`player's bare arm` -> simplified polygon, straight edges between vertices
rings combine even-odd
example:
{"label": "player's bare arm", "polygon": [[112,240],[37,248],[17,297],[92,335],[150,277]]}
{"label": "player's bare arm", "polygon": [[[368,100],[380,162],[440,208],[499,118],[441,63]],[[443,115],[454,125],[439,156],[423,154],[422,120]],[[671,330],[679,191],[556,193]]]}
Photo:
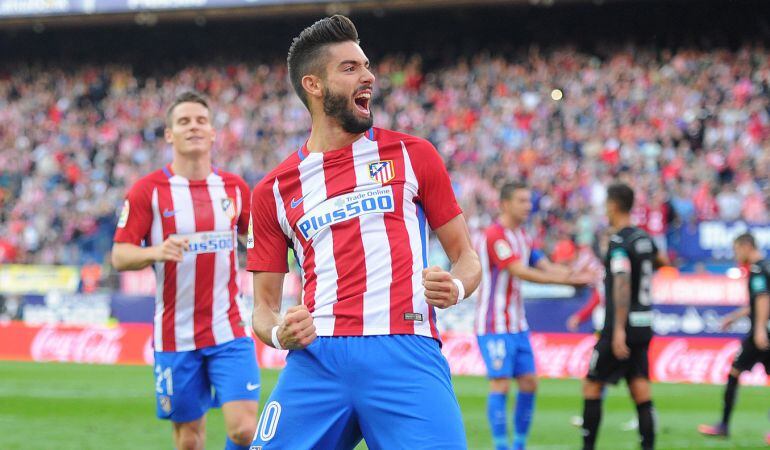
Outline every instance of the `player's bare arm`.
{"label": "player's bare arm", "polygon": [[[449,272],[435,266],[423,270],[423,283],[425,287],[426,301],[429,305],[444,309],[457,303],[471,294],[479,285],[481,278],[481,266],[478,256],[472,247],[466,222],[462,215],[458,215],[435,231],[443,248],[451,262],[452,266]],[[455,279],[462,284],[465,293],[461,293]]]}
{"label": "player's bare arm", "polygon": [[630,351],[626,343],[626,326],[628,318],[631,300],[631,278],[630,273],[623,272],[621,273],[616,273],[613,280],[613,300],[615,308],[615,317],[613,329],[612,346],[614,355],[619,359],[626,359],[630,356]]}
{"label": "player's bare arm", "polygon": [[663,252],[658,252],[655,257],[653,264],[654,268],[658,268],[671,265],[671,263],[667,255]]}
{"label": "player's bare arm", "polygon": [[517,260],[508,265],[507,269],[510,274],[523,280],[543,284],[562,284],[566,285],[579,286],[587,284],[592,281],[592,277],[587,273],[572,274],[572,273],[559,271],[553,272],[544,270],[538,267],[531,267],[519,260]]}
{"label": "player's bare arm", "polygon": [[564,284],[575,286],[580,286],[588,284],[595,280],[596,276],[588,270],[579,270],[577,271],[565,265],[552,262],[546,256],[537,261],[536,267],[546,272],[558,275],[564,277],[566,281]]}
{"label": "player's bare arm", "polygon": [[[282,319],[280,312],[283,284],[285,273],[255,272],[253,276],[254,294],[254,307],[252,320],[254,333],[266,344],[280,349],[299,349],[307,347],[316,337],[316,331],[312,316],[305,305],[299,305],[290,307]],[[277,327],[275,334],[272,332]]]}
{"label": "player's bare arm", "polygon": [[184,251],[188,248],[189,242],[187,239],[175,237],[169,237],[160,245],[148,247],[143,247],[129,243],[115,243],[113,247],[111,261],[116,270],[123,271],[139,270],[149,266],[154,263],[167,261],[182,262]]}
{"label": "player's bare arm", "polygon": [[766,294],[757,295],[755,309],[756,307],[756,312],[754,320],[754,335],[753,337],[756,347],[761,350],[767,350],[770,346],[768,339],[768,333],[767,324],[770,317],[770,295]]}
{"label": "player's bare arm", "polygon": [[750,306],[746,306],[737,309],[726,316],[723,319],[720,326],[722,330],[725,330],[742,317],[747,317],[750,313]]}

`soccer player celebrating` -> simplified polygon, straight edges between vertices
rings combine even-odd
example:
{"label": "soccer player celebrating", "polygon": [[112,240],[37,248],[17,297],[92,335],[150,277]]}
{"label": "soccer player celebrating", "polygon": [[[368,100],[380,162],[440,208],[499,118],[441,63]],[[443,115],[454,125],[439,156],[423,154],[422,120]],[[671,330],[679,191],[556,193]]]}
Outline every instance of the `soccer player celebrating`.
{"label": "soccer player celebrating", "polygon": [[209,407],[221,404],[227,433],[226,450],[247,449],[256,428],[260,382],[253,341],[245,326],[237,301],[240,294],[236,282],[238,267],[236,233],[245,234],[248,224],[250,199],[248,186],[240,177],[211,167],[211,151],[215,136],[209,108],[205,99],[194,93],[188,92],[178,96],[167,111],[165,139],[173,147],[173,160],[170,164],[139,180],[128,192],[115,234],[112,262],[116,270],[140,270],[153,264],[158,282],[154,320],[154,338],[157,412],[158,418],[172,420],[174,441],[177,450],[203,449],[205,442],[205,415]]}
{"label": "soccer player celebrating", "polygon": [[[363,438],[371,449],[466,449],[464,429],[445,358],[440,353],[434,307],[447,308],[466,298],[478,285],[481,268],[443,162],[435,148],[425,140],[372,126],[371,101],[375,78],[359,44],[356,28],[348,18],[337,15],[317,21],[294,39],[288,54],[289,75],[295,91],[311,113],[312,129],[308,141],[256,185],[252,198],[252,231],[249,245],[247,269],[254,272],[255,306],[252,326],[263,343],[290,350],[286,365],[261,416],[253,447],[261,449],[352,449]],[[281,291],[287,264],[287,248],[295,252],[302,268],[303,302],[280,315]],[[453,265],[450,272],[427,266],[428,225],[434,230]]]}
{"label": "soccer player celebrating", "polygon": [[584,450],[594,449],[602,413],[602,392],[606,383],[616,384],[622,376],[626,379],[631,396],[637,408],[641,446],[645,450],[654,448],[654,414],[648,372],[648,349],[652,334],[652,316],[650,291],[652,276],[655,268],[667,263],[664,256],[660,254],[653,241],[644,231],[632,226],[630,214],[634,200],[634,191],[626,184],[613,184],[607,190],[606,208],[610,226],[614,233],[610,238],[605,261],[606,274],[605,279],[606,310],[604,325],[592,356],[587,378],[584,383],[583,442]]}
{"label": "soccer player celebrating", "polygon": [[737,263],[742,266],[748,267],[748,273],[749,306],[738,310],[725,321],[725,328],[739,318],[748,314],[751,320],[751,327],[747,335],[743,340],[741,349],[735,357],[728,378],[724,395],[723,413],[721,422],[715,425],[700,425],[697,430],[704,435],[713,436],[728,436],[730,419],[736,397],[740,374],[753,368],[755,364],[762,363],[765,367],[766,372],[770,375],[770,347],[768,343],[768,329],[770,325],[770,263],[764,260],[756,244],[754,237],[748,232],[735,238],[733,247]]}
{"label": "soccer player celebrating", "polygon": [[477,307],[475,324],[479,348],[485,362],[490,383],[490,391],[488,399],[488,417],[496,450],[509,449],[508,439],[506,406],[507,396],[512,377],[516,379],[518,386],[514,423],[514,450],[524,449],[534,407],[537,384],[534,355],[530,343],[521,290],[521,280],[543,283],[581,285],[591,281],[591,276],[586,273],[573,274],[569,269],[550,262],[538,250],[532,250],[532,244],[523,227],[532,209],[531,192],[524,183],[508,183],[503,186],[500,193],[500,215],[497,221],[486,229],[479,250],[482,266],[482,278]]}

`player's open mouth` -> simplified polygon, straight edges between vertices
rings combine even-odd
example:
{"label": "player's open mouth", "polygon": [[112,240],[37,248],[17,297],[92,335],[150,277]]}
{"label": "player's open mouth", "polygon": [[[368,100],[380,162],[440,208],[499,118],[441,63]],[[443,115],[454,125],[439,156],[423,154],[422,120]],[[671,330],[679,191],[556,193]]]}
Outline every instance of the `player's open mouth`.
{"label": "player's open mouth", "polygon": [[359,92],[355,95],[354,99],[354,103],[358,111],[365,116],[369,116],[370,114],[369,104],[371,99],[371,90],[367,89]]}

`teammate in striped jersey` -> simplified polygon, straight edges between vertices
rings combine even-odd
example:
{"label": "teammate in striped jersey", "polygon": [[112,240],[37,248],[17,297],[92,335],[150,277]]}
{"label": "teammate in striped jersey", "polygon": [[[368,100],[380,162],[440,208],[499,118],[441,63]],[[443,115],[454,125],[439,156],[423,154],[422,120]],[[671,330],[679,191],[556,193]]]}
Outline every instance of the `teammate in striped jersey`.
{"label": "teammate in striped jersey", "polygon": [[552,263],[537,250],[532,250],[532,242],[523,228],[532,209],[531,192],[524,183],[508,183],[502,187],[500,195],[500,215],[497,221],[486,229],[479,251],[483,273],[479,294],[475,321],[479,348],[485,362],[490,382],[490,391],[488,399],[488,417],[496,450],[509,449],[506,410],[507,395],[512,378],[516,378],[518,389],[514,419],[514,449],[524,449],[531,422],[537,386],[534,357],[530,342],[521,289],[521,280],[542,283],[580,285],[590,283],[592,275],[584,272],[574,273],[562,266]]}
{"label": "teammate in striped jersey", "polygon": [[173,160],[170,164],[139,180],[128,192],[115,234],[112,261],[117,270],[140,270],[153,264],[158,282],[154,322],[154,338],[157,409],[158,418],[172,420],[175,449],[202,449],[205,442],[205,414],[209,407],[222,405],[227,434],[225,450],[247,449],[256,428],[260,384],[254,344],[245,324],[237,301],[240,295],[236,280],[238,267],[237,236],[247,231],[250,200],[248,186],[240,177],[211,167],[211,151],[215,136],[207,102],[197,94],[189,92],[180,95],[168,109],[165,139],[173,147]]}
{"label": "teammate in striped jersey", "polygon": [[[459,408],[451,383],[448,365],[441,353],[434,307],[448,308],[469,295],[477,287],[481,268],[443,162],[435,148],[424,139],[373,127],[370,103],[375,80],[352,22],[341,15],[318,21],[293,41],[288,58],[290,78],[297,93],[311,112],[312,128],[308,141],[262,180],[254,190],[252,200],[252,228],[247,269],[254,272],[254,331],[266,344],[292,350],[277,385],[263,411],[252,447],[256,449],[353,449],[363,437],[371,449],[465,449],[466,441]],[[302,268],[303,302],[280,315],[281,289],[287,266],[287,249],[295,252]],[[435,231],[453,265],[450,273],[427,265],[428,226]]]}

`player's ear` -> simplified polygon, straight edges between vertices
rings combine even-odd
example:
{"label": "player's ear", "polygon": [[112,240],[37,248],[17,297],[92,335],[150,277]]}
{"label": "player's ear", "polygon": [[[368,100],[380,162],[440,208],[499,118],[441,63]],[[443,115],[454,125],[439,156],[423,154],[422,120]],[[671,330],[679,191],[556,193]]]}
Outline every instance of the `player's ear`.
{"label": "player's ear", "polygon": [[164,138],[166,143],[171,144],[173,143],[173,135],[170,127],[166,127],[164,130]]}
{"label": "player's ear", "polygon": [[303,89],[304,89],[308,97],[314,97],[318,99],[322,98],[323,88],[323,82],[321,78],[315,75],[309,74],[303,77],[301,81]]}

